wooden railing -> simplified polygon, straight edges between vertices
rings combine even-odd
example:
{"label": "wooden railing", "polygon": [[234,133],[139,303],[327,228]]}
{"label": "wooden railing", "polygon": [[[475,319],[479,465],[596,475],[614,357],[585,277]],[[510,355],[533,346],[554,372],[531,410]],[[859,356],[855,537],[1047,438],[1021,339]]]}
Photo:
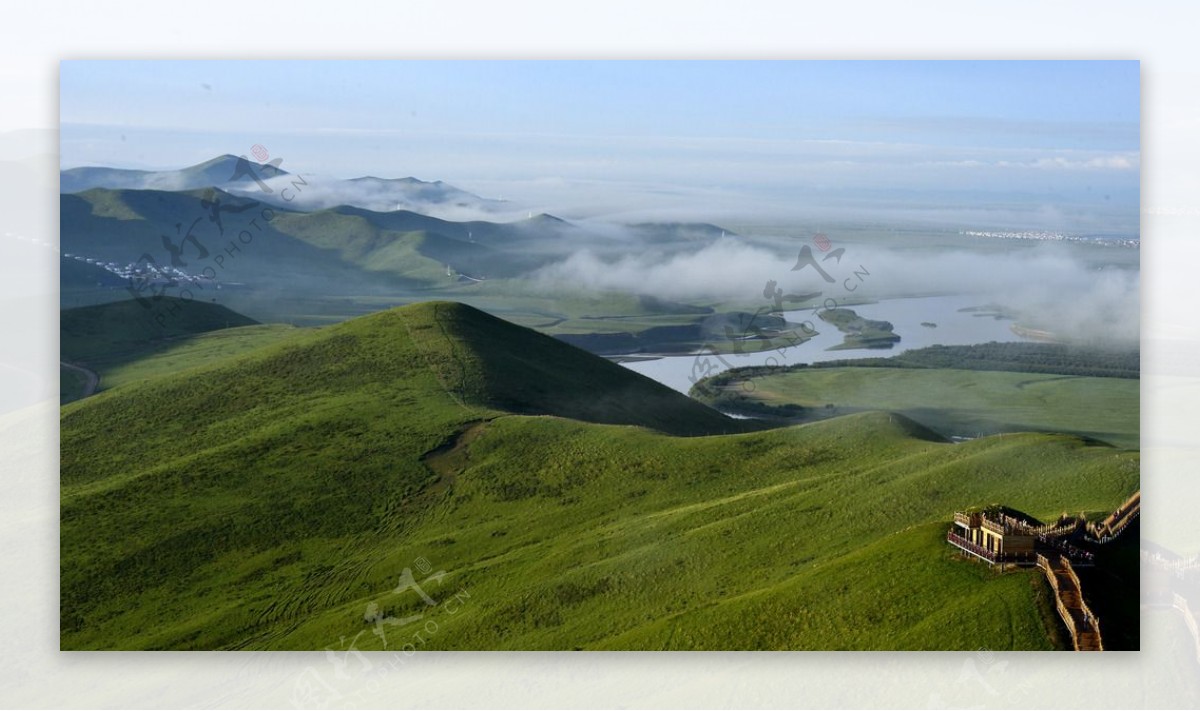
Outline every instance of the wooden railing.
{"label": "wooden railing", "polygon": [[947,541],[965,551],[975,555],[993,564],[999,563],[1021,565],[1031,565],[1035,563],[1034,553],[1030,551],[1009,552],[997,553],[972,542],[964,537],[957,534],[951,529],[947,534]]}
{"label": "wooden railing", "polygon": [[1076,589],[1081,591],[1081,583],[1075,571],[1071,565],[1069,559],[1059,556],[1062,558],[1061,562],[1069,578]]}
{"label": "wooden railing", "polygon": [[[1072,566],[1069,558],[1060,555],[1054,563],[1045,555],[1037,554],[1037,566],[1042,569],[1051,587],[1056,599],[1056,607],[1071,636],[1074,649],[1078,651],[1103,651],[1103,647],[1099,619],[1090,609],[1085,602],[1080,581]],[[1070,589],[1065,589],[1059,580],[1060,574],[1066,577]]]}
{"label": "wooden railing", "polygon": [[1077,632],[1075,628],[1074,617],[1066,607],[1058,581],[1057,575],[1046,557],[1042,554],[1038,554],[1038,567],[1042,569],[1052,589],[1055,599],[1057,609],[1066,626],[1073,639],[1077,636]]}
{"label": "wooden railing", "polygon": [[1075,532],[1081,523],[1079,519],[1075,518],[1071,518],[1065,522],[1061,522],[1044,527],[1039,530],[1040,535],[1053,538],[1064,536]]}
{"label": "wooden railing", "polygon": [[995,533],[1003,535],[1006,531],[1004,526],[999,522],[986,517],[983,517],[980,522],[981,527]]}
{"label": "wooden railing", "polygon": [[1037,539],[1044,547],[1055,551],[1057,555],[1065,556],[1074,561],[1078,565],[1090,565],[1094,563],[1095,557],[1093,553],[1073,545],[1063,538],[1056,538],[1048,534],[1040,534]]}
{"label": "wooden railing", "polygon": [[1100,543],[1106,543],[1116,538],[1134,520],[1140,516],[1140,490],[1132,495],[1120,506],[1101,522],[1088,524],[1088,533]]}
{"label": "wooden railing", "polygon": [[997,562],[996,554],[991,551],[970,541],[962,536],[955,534],[952,530],[947,532],[947,541],[952,544],[966,551],[985,559],[991,563]]}

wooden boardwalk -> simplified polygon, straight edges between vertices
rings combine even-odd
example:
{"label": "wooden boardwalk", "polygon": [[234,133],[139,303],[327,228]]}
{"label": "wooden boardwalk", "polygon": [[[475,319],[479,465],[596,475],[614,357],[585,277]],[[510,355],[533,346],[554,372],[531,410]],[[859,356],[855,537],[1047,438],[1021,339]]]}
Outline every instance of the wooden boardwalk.
{"label": "wooden boardwalk", "polygon": [[1140,489],[1101,522],[1097,524],[1093,523],[1088,523],[1088,533],[1099,543],[1106,543],[1117,537],[1128,525],[1140,515]]}
{"label": "wooden boardwalk", "polygon": [[1075,651],[1103,651],[1099,620],[1092,612],[1083,598],[1080,582],[1068,558],[1062,555],[1050,557],[1038,554],[1038,567],[1042,569],[1055,595],[1057,609],[1071,635]]}
{"label": "wooden boardwalk", "polygon": [[[1140,489],[1100,522],[1088,522],[1083,515],[1071,516],[1065,513],[1055,522],[1027,527],[1029,533],[1036,533],[1037,541],[1033,551],[1018,554],[998,553],[974,543],[951,529],[947,534],[947,541],[961,551],[994,565],[1037,565],[1043,572],[1053,592],[1057,610],[1069,632],[1075,651],[1103,651],[1100,621],[1087,605],[1075,566],[1088,566],[1094,564],[1094,553],[1084,548],[1108,543],[1118,538],[1140,515]],[[1184,600],[1176,595],[1175,606],[1182,611],[1197,641],[1196,652],[1200,659],[1200,628]],[[1177,575],[1200,566],[1200,557],[1171,564]],[[955,512],[955,525],[962,525],[967,515]],[[1008,528],[1002,528],[1000,532],[1008,532]]]}

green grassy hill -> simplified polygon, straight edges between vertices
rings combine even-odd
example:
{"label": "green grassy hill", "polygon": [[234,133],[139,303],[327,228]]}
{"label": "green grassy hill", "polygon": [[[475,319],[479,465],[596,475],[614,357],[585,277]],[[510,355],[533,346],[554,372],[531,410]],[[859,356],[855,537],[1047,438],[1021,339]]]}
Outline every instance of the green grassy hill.
{"label": "green grassy hill", "polygon": [[[716,310],[716,318],[738,318],[736,313],[757,308],[753,303],[673,303],[645,296],[613,292],[599,294],[537,277],[537,270],[582,248],[614,260],[627,254],[629,241],[592,232],[545,214],[509,223],[447,221],[405,210],[378,212],[344,205],[312,212],[263,205],[216,190],[169,191],[93,189],[60,198],[61,239],[63,251],[123,267],[149,264],[180,269],[187,275],[214,278],[192,283],[171,271],[172,286],[129,284],[178,296],[217,301],[263,322],[324,325],[403,304],[437,298],[465,302],[503,317],[569,337],[588,336],[576,343],[597,352],[612,352],[613,345],[631,343],[631,350],[659,352],[692,351],[709,341],[705,323]],[[128,290],[106,278],[102,284],[63,268],[63,305],[78,306],[129,297]],[[695,249],[697,239],[721,233],[715,226],[666,225],[661,236],[682,249]],[[220,226],[212,220],[213,200],[220,200]],[[728,347],[726,331],[718,329],[717,348]],[[767,346],[765,342],[737,343],[753,350]],[[182,242],[189,229],[198,242]],[[172,249],[178,252],[179,264],[172,264]]]}
{"label": "green grassy hill", "polygon": [[319,248],[334,250],[342,260],[365,270],[391,273],[429,284],[447,284],[445,269],[449,264],[454,271],[479,278],[515,277],[541,266],[546,261],[528,252],[505,250],[515,245],[501,240],[480,240],[465,226],[473,224],[481,235],[517,231],[507,226],[484,223],[452,223],[411,213],[375,213],[355,208],[341,207],[312,213],[285,213],[276,218],[272,224],[278,230]]}
{"label": "green grassy hill", "polygon": [[[63,649],[336,649],[353,639],[359,649],[400,648],[423,628],[422,649],[894,649],[1054,648],[1054,623],[1043,614],[1036,574],[997,575],[953,556],[940,538],[953,509],[998,501],[1047,518],[1063,510],[1105,512],[1138,486],[1138,457],[1068,436],[1029,434],[949,445],[898,414],[868,413],[797,427],[720,436],[739,424],[640,376],[545,336],[457,304],[425,303],[360,318],[167,376],[119,387],[61,409],[61,642]],[[430,599],[396,586],[407,567]]]}
{"label": "green grassy hill", "polygon": [[[546,215],[514,223],[450,222],[405,211],[382,213],[344,206],[313,212],[300,212],[265,205],[215,189],[174,192],[155,190],[114,190],[95,188],[76,194],[63,194],[60,199],[61,242],[63,250],[123,266],[149,257],[162,266],[172,264],[172,253],[164,244],[164,236],[178,249],[186,273],[215,275],[220,281],[292,295],[363,295],[454,286],[457,282],[445,268],[474,277],[509,278],[525,274],[570,248],[561,245],[560,235],[574,228]],[[221,224],[217,225],[205,200],[219,200]],[[189,228],[207,254],[192,243],[181,243]]]}
{"label": "green grassy hill", "polygon": [[[371,270],[343,259],[337,248],[324,244],[315,244],[278,228],[274,223],[286,214],[281,208],[272,208],[218,191],[171,192],[151,190],[117,190],[92,189],[82,193],[60,195],[60,232],[63,251],[122,265],[148,261],[163,266],[172,265],[172,253],[164,243],[164,236],[179,252],[183,270],[192,275],[214,275],[225,284],[240,284],[264,291],[339,294],[361,294],[388,289],[424,286],[428,283]],[[220,212],[221,226],[211,220],[211,211],[202,204],[209,197],[219,199],[223,210],[236,209],[240,212]],[[195,244],[182,241],[190,229],[205,253]],[[263,209],[274,210],[274,219],[263,218]]]}
{"label": "green grassy hill", "polygon": [[[99,377],[99,391],[130,382],[170,374],[285,339],[298,331],[286,325],[264,325],[218,304],[165,296],[151,301],[149,309],[132,299],[60,311],[60,358],[66,362],[94,371]],[[81,397],[84,377],[76,371],[62,368],[60,401],[66,403]]]}
{"label": "green grassy hill", "polygon": [[475,242],[498,248],[538,242],[553,242],[568,234],[579,234],[578,230],[565,221],[550,215],[541,214],[519,221],[504,223],[481,221],[452,222],[407,210],[379,212],[351,206],[343,205],[320,212],[347,217],[358,217],[380,229],[393,232],[426,232],[438,234],[466,242]]}
{"label": "green grassy hill", "polygon": [[[138,349],[150,340],[170,339],[220,329],[252,325],[258,322],[218,304],[164,296],[155,303],[161,308],[152,311],[133,299],[60,311],[60,350],[65,359],[86,361],[123,351]],[[164,317],[160,322],[147,318],[149,313],[169,313],[169,318]]]}

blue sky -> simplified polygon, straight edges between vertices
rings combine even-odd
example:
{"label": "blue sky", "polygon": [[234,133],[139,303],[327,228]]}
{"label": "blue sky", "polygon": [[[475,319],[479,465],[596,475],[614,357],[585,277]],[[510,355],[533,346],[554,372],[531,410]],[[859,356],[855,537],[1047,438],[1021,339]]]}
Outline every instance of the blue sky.
{"label": "blue sky", "polygon": [[1138,62],[1029,61],[963,62],[552,62],[394,61],[384,62],[70,61],[61,65],[61,164],[153,168],[183,167],[223,153],[244,154],[260,143],[289,170],[345,177],[368,175],[446,180],[464,188],[570,212],[586,211],[590,198],[598,211],[755,213],[873,204],[1017,207],[1031,213],[1136,223],[1140,166]]}

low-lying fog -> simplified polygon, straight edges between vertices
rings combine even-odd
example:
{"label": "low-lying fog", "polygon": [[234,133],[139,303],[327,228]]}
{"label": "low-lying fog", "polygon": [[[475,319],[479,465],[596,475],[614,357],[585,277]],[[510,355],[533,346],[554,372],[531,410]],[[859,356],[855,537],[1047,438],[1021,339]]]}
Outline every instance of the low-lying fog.
{"label": "low-lying fog", "polygon": [[1077,256],[1081,247],[1051,242],[999,252],[900,250],[861,244],[847,244],[840,256],[834,243],[826,254],[810,246],[809,252],[833,281],[827,281],[811,264],[794,271],[802,246],[810,242],[798,239],[790,253],[727,236],[693,250],[668,254],[632,243],[625,256],[604,256],[585,248],[536,272],[536,279],[547,289],[615,290],[687,301],[766,301],[763,288],[772,280],[785,296],[818,293],[841,300],[851,296],[871,299],[930,294],[973,294],[982,302],[996,303],[1020,313],[1022,322],[1040,325],[1073,340],[1133,343],[1139,338],[1139,275],[1137,269],[1087,265]]}

